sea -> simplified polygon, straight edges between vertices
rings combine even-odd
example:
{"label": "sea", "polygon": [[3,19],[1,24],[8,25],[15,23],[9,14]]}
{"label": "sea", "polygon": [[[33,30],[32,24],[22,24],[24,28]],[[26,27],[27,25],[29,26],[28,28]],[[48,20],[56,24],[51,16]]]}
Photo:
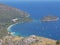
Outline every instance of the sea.
{"label": "sea", "polygon": [[41,18],[45,17],[43,16],[51,15],[56,16],[60,18],[60,2],[51,1],[53,2],[49,1],[42,1],[38,2],[0,2],[2,3],[12,7],[17,8],[28,13],[29,15],[30,13],[30,17],[34,20],[31,22],[18,23],[12,26],[10,26],[9,31],[13,33],[15,34],[13,35],[23,36],[24,37],[32,35],[40,36],[52,39],[56,40],[60,40],[60,19],[57,21],[43,22],[42,23]]}

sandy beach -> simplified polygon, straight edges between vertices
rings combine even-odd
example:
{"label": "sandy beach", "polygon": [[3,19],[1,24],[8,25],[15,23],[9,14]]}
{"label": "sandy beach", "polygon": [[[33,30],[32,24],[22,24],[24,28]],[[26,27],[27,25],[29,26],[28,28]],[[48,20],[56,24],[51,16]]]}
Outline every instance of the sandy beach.
{"label": "sandy beach", "polygon": [[15,34],[17,33],[13,32],[10,31],[13,26],[19,23],[16,23],[11,25],[7,28],[8,33],[9,31],[12,36],[17,36]]}

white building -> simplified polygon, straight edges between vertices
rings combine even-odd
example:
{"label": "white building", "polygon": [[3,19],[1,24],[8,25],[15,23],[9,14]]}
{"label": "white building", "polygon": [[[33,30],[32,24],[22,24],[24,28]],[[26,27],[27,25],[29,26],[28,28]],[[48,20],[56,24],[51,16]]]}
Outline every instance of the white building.
{"label": "white building", "polygon": [[17,18],[11,20],[14,22],[15,22],[19,19]]}

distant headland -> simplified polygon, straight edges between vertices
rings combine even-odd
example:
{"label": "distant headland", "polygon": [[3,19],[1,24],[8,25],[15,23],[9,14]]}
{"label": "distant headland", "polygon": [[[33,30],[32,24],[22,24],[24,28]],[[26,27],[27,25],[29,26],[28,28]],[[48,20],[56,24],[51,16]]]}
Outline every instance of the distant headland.
{"label": "distant headland", "polygon": [[58,18],[60,17],[49,15],[44,17],[40,20],[43,21],[58,21],[60,19]]}

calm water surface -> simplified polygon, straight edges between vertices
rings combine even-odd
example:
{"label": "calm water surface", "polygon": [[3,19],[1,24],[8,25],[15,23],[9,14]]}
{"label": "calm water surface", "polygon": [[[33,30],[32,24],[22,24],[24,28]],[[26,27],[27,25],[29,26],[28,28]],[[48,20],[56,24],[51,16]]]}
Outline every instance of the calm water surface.
{"label": "calm water surface", "polygon": [[50,14],[56,16],[60,18],[60,2],[21,2],[23,3],[20,2],[18,3],[7,3],[9,4],[5,3],[5,4],[9,5],[13,7],[15,7],[24,11],[28,13],[29,13],[31,18],[34,19],[32,22],[21,23],[20,25],[20,23],[15,25],[10,28],[11,33],[12,32],[16,32],[14,33],[20,36],[25,36],[34,35],[41,36],[53,39],[58,40],[60,39],[60,20],[55,22],[42,22],[39,20],[45,16],[49,15]]}

